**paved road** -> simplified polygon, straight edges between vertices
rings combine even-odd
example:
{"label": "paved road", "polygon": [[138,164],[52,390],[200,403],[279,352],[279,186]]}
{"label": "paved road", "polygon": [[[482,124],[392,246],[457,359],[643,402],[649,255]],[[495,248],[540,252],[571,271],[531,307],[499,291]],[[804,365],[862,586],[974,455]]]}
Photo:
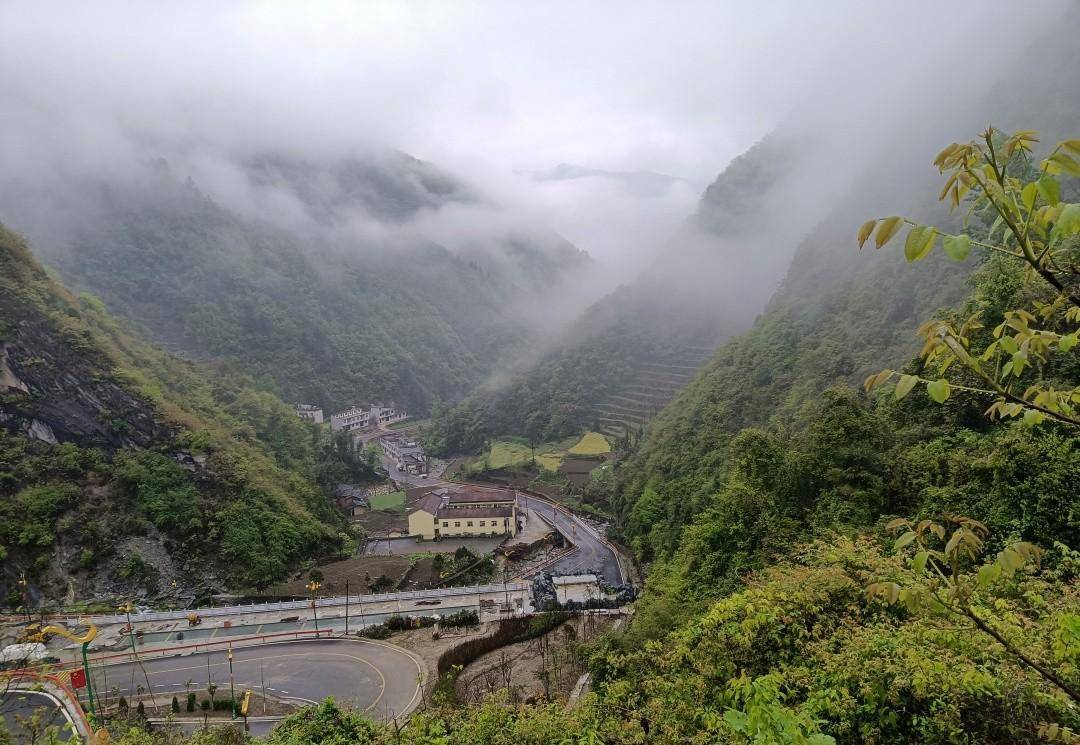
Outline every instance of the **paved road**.
{"label": "paved road", "polygon": [[[58,727],[58,740],[67,741],[73,738],[69,721],[55,700],[45,693],[22,690],[9,690],[0,696],[0,716],[14,743],[29,742],[33,739],[32,729],[37,729],[37,738],[42,739],[40,728]],[[28,727],[35,712],[39,718],[36,726]]]}
{"label": "paved road", "polygon": [[549,503],[519,493],[518,500],[519,508],[524,509],[527,499],[530,510],[552,523],[580,549],[543,570],[564,573],[583,571],[598,571],[610,584],[621,584],[623,580],[617,559],[612,549],[602,542],[594,529],[581,519],[567,512],[553,508]]}
{"label": "paved road", "polygon": [[[397,647],[369,640],[322,640],[280,643],[234,650],[233,676],[238,698],[242,690],[260,690],[264,684],[269,695],[306,702],[316,702],[330,696],[382,720],[409,710],[419,701],[418,665],[412,657]],[[100,697],[107,690],[111,702],[118,695],[131,696],[147,690],[147,683],[160,702],[169,702],[174,694],[183,702],[189,689],[201,699],[206,698],[208,679],[218,686],[217,698],[228,698],[230,685],[229,666],[225,650],[176,657],[144,660],[141,667],[136,663],[113,664],[94,674],[96,690]]]}

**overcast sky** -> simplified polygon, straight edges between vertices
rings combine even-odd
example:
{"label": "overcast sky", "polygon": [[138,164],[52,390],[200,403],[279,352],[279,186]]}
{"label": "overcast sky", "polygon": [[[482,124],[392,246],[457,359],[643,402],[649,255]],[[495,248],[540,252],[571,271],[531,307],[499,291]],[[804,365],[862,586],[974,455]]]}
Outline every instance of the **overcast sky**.
{"label": "overcast sky", "polygon": [[[0,154],[14,167],[28,168],[49,156],[104,164],[130,140],[207,141],[241,150],[269,146],[333,154],[376,144],[399,148],[492,188],[514,171],[545,169],[563,161],[601,169],[658,171],[690,181],[659,202],[610,202],[610,185],[556,191],[538,187],[539,209],[551,209],[554,226],[600,255],[616,249],[601,246],[602,225],[636,235],[647,223],[660,233],[692,208],[699,192],[729,161],[810,100],[829,102],[833,96],[880,105],[881,91],[934,76],[947,77],[937,66],[951,57],[963,74],[978,67],[962,47],[979,28],[985,50],[1032,34],[1060,12],[1064,0],[1039,0],[1021,15],[1013,2],[873,2],[859,1],[565,2],[394,2],[381,3],[101,2],[4,2],[0,9]],[[604,199],[610,214],[575,218],[573,205]]]}

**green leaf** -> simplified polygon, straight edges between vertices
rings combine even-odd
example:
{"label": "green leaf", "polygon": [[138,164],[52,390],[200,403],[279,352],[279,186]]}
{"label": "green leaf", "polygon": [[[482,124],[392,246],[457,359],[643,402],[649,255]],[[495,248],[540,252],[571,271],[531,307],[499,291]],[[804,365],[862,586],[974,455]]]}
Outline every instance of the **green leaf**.
{"label": "green leaf", "polygon": [[1036,426],[1042,424],[1046,418],[1042,412],[1028,408],[1024,413],[1022,421],[1025,426]]}
{"label": "green leaf", "polygon": [[1021,199],[1025,208],[1030,211],[1034,206],[1038,193],[1038,186],[1034,181],[1024,186],[1021,192]]}
{"label": "green leaf", "polygon": [[1074,333],[1060,337],[1058,341],[1058,347],[1061,352],[1066,353],[1076,346],[1080,338],[1080,332],[1074,332]]}
{"label": "green leaf", "polygon": [[872,233],[877,223],[876,219],[867,220],[859,229],[857,235],[859,247],[861,249]]}
{"label": "green leaf", "polygon": [[936,403],[944,403],[949,397],[951,393],[951,388],[947,379],[940,379],[927,383],[927,390],[928,394]]}
{"label": "green leaf", "polygon": [[894,549],[899,550],[912,543],[916,537],[916,533],[909,531],[900,536],[894,544]]}
{"label": "green leaf", "polygon": [[917,574],[922,574],[925,570],[929,555],[929,551],[921,551],[915,554],[912,566],[913,571]]}
{"label": "green leaf", "polygon": [[979,587],[985,587],[997,580],[1000,576],[1002,572],[1001,565],[996,564],[988,564],[983,566],[978,570],[977,583]]}
{"label": "green leaf", "polygon": [[964,261],[970,253],[971,249],[971,239],[966,235],[962,234],[960,235],[947,235],[943,236],[943,250],[949,258],[957,262]]}
{"label": "green leaf", "polygon": [[910,262],[922,260],[932,251],[937,235],[937,231],[927,226],[917,225],[912,228],[907,237],[904,249],[906,259]]}
{"label": "green leaf", "polygon": [[905,374],[901,376],[894,389],[894,395],[897,400],[903,399],[911,391],[918,381],[917,376]]}
{"label": "green leaf", "polygon": [[898,216],[893,216],[881,220],[875,234],[875,246],[879,249],[895,236],[903,224],[903,218]]}
{"label": "green leaf", "polygon": [[1041,177],[1037,183],[1037,187],[1040,194],[1047,203],[1052,206],[1056,206],[1060,201],[1060,183],[1052,176],[1046,174]]}
{"label": "green leaf", "polygon": [[1064,237],[1078,233],[1080,233],[1080,204],[1069,204],[1064,206],[1056,222],[1053,232],[1055,236]]}
{"label": "green leaf", "polygon": [[1019,350],[1019,346],[1013,337],[1003,336],[998,343],[1003,350],[1010,355],[1016,354]]}
{"label": "green leaf", "polygon": [[1048,160],[1056,166],[1055,170],[1063,172],[1073,176],[1080,177],[1080,163],[1070,156],[1063,152],[1057,152]]}
{"label": "green leaf", "polygon": [[730,708],[724,711],[724,720],[731,728],[737,732],[745,732],[747,725],[747,716],[744,712]]}

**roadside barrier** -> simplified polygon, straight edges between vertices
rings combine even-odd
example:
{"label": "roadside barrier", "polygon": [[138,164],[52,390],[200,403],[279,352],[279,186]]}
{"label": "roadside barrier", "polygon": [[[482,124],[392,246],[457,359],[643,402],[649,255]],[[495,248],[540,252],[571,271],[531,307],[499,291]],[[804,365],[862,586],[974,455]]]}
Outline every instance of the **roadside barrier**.
{"label": "roadside barrier", "polygon": [[[303,611],[311,608],[311,600],[297,600],[214,607],[185,609],[173,611],[152,611],[130,614],[131,623],[142,623],[185,619],[190,613],[196,613],[204,618],[235,615],[245,613],[274,613],[282,611]],[[502,582],[482,585],[445,588],[434,590],[420,590],[349,596],[348,604],[390,602],[474,595],[483,593],[504,592]],[[96,615],[80,614],[49,614],[48,618],[52,620],[83,620],[89,618],[100,626],[129,622],[127,614]],[[316,600],[318,608],[329,608],[346,605],[346,596],[334,596]],[[531,586],[527,583],[517,583],[507,589],[525,592]]]}
{"label": "roadside barrier", "polygon": [[42,691],[59,700],[61,697],[54,692],[49,690],[50,686],[58,690],[67,701],[61,703],[73,721],[77,734],[89,743],[94,734],[94,730],[83,708],[76,692],[62,676],[41,673],[25,670],[11,670],[0,673],[0,678],[7,678],[17,681],[27,680],[34,681],[34,688],[23,689],[17,684],[12,687],[16,690],[36,690],[40,686]]}

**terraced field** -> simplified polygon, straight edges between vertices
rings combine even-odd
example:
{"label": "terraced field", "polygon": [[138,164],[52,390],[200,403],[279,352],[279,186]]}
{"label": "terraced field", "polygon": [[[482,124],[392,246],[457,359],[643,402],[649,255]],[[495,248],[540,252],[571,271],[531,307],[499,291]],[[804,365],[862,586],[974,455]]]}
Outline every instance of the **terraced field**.
{"label": "terraced field", "polygon": [[623,437],[627,430],[635,431],[673,399],[677,391],[689,383],[715,351],[710,347],[687,346],[665,359],[641,364],[636,375],[618,390],[596,406],[596,419],[602,433],[610,438]]}

